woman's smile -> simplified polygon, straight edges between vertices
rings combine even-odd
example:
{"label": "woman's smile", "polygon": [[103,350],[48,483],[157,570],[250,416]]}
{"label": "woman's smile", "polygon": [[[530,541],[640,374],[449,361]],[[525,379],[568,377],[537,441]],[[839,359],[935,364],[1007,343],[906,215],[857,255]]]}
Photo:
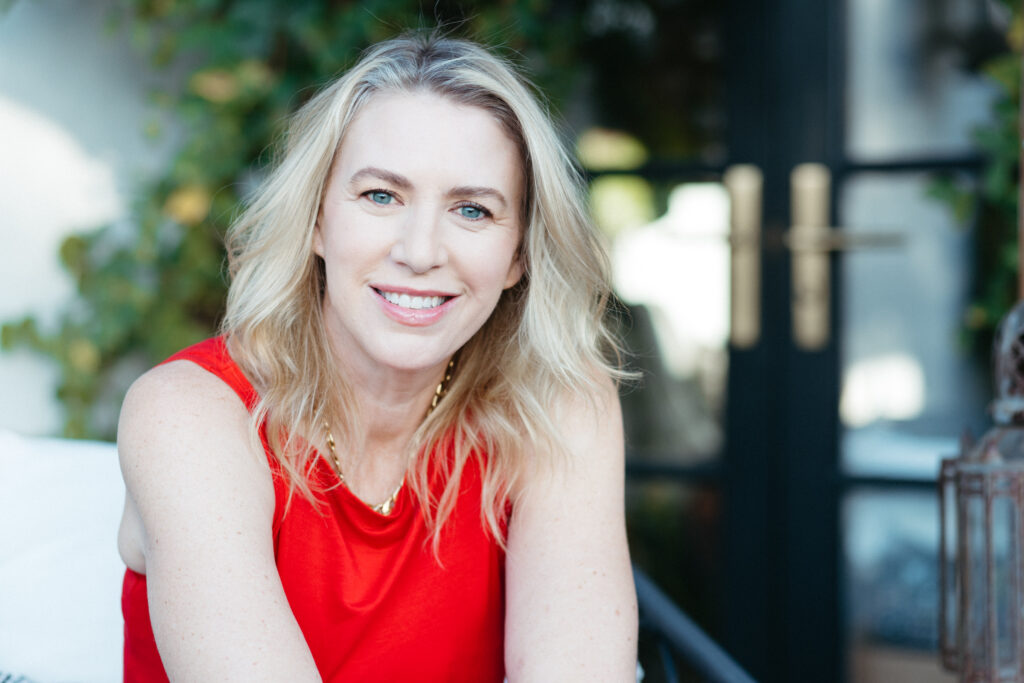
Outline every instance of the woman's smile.
{"label": "woman's smile", "polygon": [[402,325],[413,327],[423,327],[436,324],[444,317],[455,304],[457,297],[443,296],[426,296],[373,288],[379,297],[383,311],[388,318]]}

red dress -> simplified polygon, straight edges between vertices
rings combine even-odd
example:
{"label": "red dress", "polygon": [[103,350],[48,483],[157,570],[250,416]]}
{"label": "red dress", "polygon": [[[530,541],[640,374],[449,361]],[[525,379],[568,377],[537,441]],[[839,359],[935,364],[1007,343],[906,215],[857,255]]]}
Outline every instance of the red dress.
{"label": "red dress", "polygon": [[[473,458],[465,467],[457,503],[441,534],[440,566],[433,554],[418,502],[404,486],[389,517],[374,512],[342,485],[320,495],[323,503],[318,510],[298,493],[285,516],[286,486],[279,476],[273,476],[276,500],[273,530],[276,563],[287,598],[324,681],[436,681],[495,682],[503,680],[504,554],[480,522],[481,477]],[[147,601],[146,577],[128,569],[123,582],[122,608],[125,621],[124,683],[167,681],[152,632]],[[250,408],[255,402],[256,392],[227,352],[222,338],[213,338],[190,347],[167,360],[192,360],[230,385]],[[335,481],[333,471],[321,459],[315,476],[329,483]]]}

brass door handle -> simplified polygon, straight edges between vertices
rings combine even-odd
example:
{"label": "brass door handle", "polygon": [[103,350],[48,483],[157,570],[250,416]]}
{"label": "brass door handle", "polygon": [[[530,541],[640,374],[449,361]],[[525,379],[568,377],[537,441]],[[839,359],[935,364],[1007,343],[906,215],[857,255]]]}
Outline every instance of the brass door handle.
{"label": "brass door handle", "polygon": [[[791,295],[792,333],[795,344],[803,350],[817,350],[827,345],[830,322],[829,302],[830,294],[829,256],[826,250],[800,248],[794,251],[791,263]],[[792,227],[785,237],[785,244],[812,245],[824,243],[830,233],[830,171],[826,166],[819,164],[801,164],[793,169],[790,178]]]}
{"label": "brass door handle", "polygon": [[[792,226],[782,237],[782,245],[792,251],[791,282],[792,335],[797,348],[810,351],[820,350],[828,344],[831,319],[830,309],[830,252],[850,249],[891,247],[903,244],[904,236],[898,233],[852,233],[830,227],[831,173],[823,164],[807,163],[794,168],[790,176]],[[754,165],[734,165],[725,172],[723,182],[730,199],[731,288],[730,293],[730,341],[733,348],[744,349],[756,346],[761,334],[761,267],[763,175]]]}
{"label": "brass door handle", "polygon": [[809,351],[820,350],[828,344],[831,319],[830,308],[830,261],[829,252],[850,249],[899,246],[905,240],[899,233],[849,233],[829,227],[831,178],[830,170],[822,164],[806,163],[795,167],[791,174],[791,209],[793,226],[783,237],[783,244],[792,251],[791,280],[792,336],[797,347]]}
{"label": "brass door handle", "polygon": [[744,349],[754,347],[760,338],[761,256],[762,206],[763,178],[760,169],[752,165],[737,165],[729,168],[724,174],[723,182],[730,199],[730,243],[731,247],[730,290],[730,341],[733,348]]}

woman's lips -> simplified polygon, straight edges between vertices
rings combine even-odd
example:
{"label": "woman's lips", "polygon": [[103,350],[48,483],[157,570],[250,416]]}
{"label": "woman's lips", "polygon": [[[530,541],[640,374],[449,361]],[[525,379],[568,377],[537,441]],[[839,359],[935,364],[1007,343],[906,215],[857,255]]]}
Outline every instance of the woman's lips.
{"label": "woman's lips", "polygon": [[430,292],[402,289],[372,287],[384,312],[391,319],[408,326],[427,326],[435,323],[443,317],[452,307],[458,297],[438,292]]}

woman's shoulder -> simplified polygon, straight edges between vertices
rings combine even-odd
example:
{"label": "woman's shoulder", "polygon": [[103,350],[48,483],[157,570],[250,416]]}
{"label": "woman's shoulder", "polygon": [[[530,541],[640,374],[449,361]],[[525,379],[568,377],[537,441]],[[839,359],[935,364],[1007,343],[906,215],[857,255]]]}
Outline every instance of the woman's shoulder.
{"label": "woman's shoulder", "polygon": [[134,381],[127,392],[122,409],[122,420],[148,416],[166,417],[167,410],[177,410],[200,417],[206,414],[206,410],[248,413],[246,406],[228,381],[218,373],[190,359],[173,357],[150,369]]}
{"label": "woman's shoulder", "polygon": [[125,404],[130,407],[140,402],[144,407],[150,403],[162,404],[176,400],[204,404],[211,402],[218,407],[237,410],[236,402],[229,400],[232,395],[240,400],[243,408],[251,409],[257,398],[255,390],[240,368],[230,355],[225,338],[219,336],[209,338],[180,350],[142,375],[132,384],[126,396]]}
{"label": "woman's shoulder", "polygon": [[265,459],[250,437],[250,413],[243,396],[228,379],[193,361],[172,356],[169,360],[147,371],[132,384],[125,397],[118,426],[118,450],[125,479],[130,490],[148,487],[151,479],[161,479],[179,471],[185,478],[194,476],[235,477],[239,470],[265,469]]}
{"label": "woman's shoulder", "polygon": [[560,391],[554,403],[554,413],[557,425],[564,439],[570,444],[582,441],[592,441],[595,437],[599,438],[607,433],[610,428],[613,432],[621,419],[621,410],[617,385],[607,373],[595,369],[590,372],[583,389]]}
{"label": "woman's shoulder", "polygon": [[530,449],[550,447],[553,453],[526,452],[526,461],[533,464],[524,469],[518,490],[522,492],[531,489],[547,489],[556,490],[570,480],[578,482],[603,474],[612,475],[624,465],[624,447],[621,409],[617,384],[607,373],[595,371],[587,378],[586,386],[560,390],[552,397],[548,414],[553,442],[524,447]]}

